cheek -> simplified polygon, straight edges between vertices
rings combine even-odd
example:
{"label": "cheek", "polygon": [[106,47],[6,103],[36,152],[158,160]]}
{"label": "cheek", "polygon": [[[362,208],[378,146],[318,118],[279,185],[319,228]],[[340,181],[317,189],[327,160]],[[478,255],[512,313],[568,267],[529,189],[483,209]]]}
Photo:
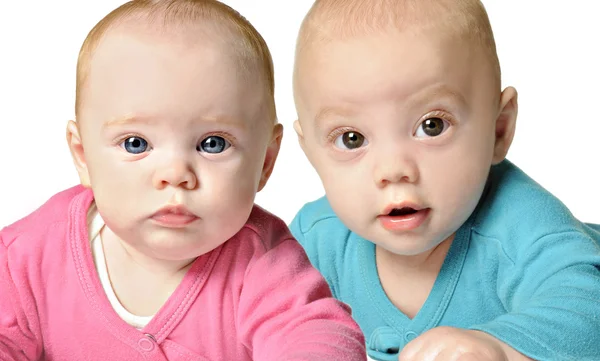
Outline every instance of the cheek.
{"label": "cheek", "polygon": [[257,190],[260,177],[260,173],[257,159],[245,158],[239,158],[234,161],[226,163],[216,164],[205,170],[204,175],[200,175],[200,188],[210,193],[211,198],[223,205],[227,206],[232,205],[239,206],[253,202]]}
{"label": "cheek", "polygon": [[341,164],[332,163],[328,164],[320,164],[319,169],[319,175],[321,179],[328,199],[333,209],[343,220],[359,218],[366,213],[359,211],[373,208],[371,202],[374,200],[372,174],[367,168],[365,164],[358,163],[354,164]]}
{"label": "cheek", "polygon": [[95,193],[105,194],[106,197],[126,199],[147,191],[149,183],[151,186],[151,172],[148,168],[148,165],[140,162],[127,162],[117,161],[108,157],[99,157],[88,163],[88,167],[92,188]]}
{"label": "cheek", "polygon": [[482,147],[463,147],[446,153],[436,161],[431,163],[436,165],[422,170],[423,181],[426,185],[423,193],[424,197],[450,213],[453,217],[463,218],[472,212],[478,201],[485,185],[491,164],[491,153]]}
{"label": "cheek", "polygon": [[121,152],[116,146],[109,146],[98,144],[93,144],[86,148],[86,161],[89,173],[93,183],[93,179],[102,179],[105,181],[112,181],[117,182],[121,179],[131,179],[139,176],[142,165],[141,161],[134,162],[125,160],[126,156],[125,151]]}
{"label": "cheek", "polygon": [[466,188],[467,191],[474,186],[476,189],[478,184],[484,182],[492,163],[493,150],[494,144],[493,131],[481,124],[477,124],[469,128],[463,129],[459,137],[455,139],[448,147],[444,147],[434,152],[424,152],[423,154],[428,161],[422,165],[426,168],[421,171],[432,174],[426,177],[430,181],[436,181],[442,185],[446,184],[452,187]]}
{"label": "cheek", "polygon": [[214,234],[218,234],[214,239],[227,239],[239,231],[247,221],[254,204],[258,182],[255,170],[250,160],[242,161],[221,165],[205,171],[205,176],[200,179],[201,184],[196,199],[200,207],[211,211],[206,214],[211,217],[209,224]]}
{"label": "cheek", "polygon": [[107,163],[96,164],[91,173],[91,181],[96,203],[97,203],[99,208],[104,210],[107,224],[112,221],[120,224],[124,224],[135,219],[144,214],[152,211],[161,204],[155,198],[153,193],[149,192],[148,183],[143,177],[145,173],[139,170],[137,166],[130,166],[125,169],[120,169],[113,164]]}
{"label": "cheek", "polygon": [[329,150],[318,144],[312,142],[307,144],[307,156],[318,175],[328,196],[333,198],[339,195],[356,201],[360,193],[366,192],[373,184],[373,175],[369,163],[363,158],[352,157],[345,155],[339,159],[332,156]]}

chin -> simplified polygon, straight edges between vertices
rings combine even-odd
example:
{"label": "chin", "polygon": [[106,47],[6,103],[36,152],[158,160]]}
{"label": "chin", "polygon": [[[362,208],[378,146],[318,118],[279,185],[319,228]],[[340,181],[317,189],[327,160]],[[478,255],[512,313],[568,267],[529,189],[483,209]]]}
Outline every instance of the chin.
{"label": "chin", "polygon": [[435,248],[439,244],[430,244],[424,245],[420,244],[416,246],[411,247],[410,245],[406,245],[406,247],[400,247],[399,248],[397,244],[393,244],[389,246],[383,244],[377,244],[381,247],[394,254],[401,256],[416,256],[426,252],[430,251]]}

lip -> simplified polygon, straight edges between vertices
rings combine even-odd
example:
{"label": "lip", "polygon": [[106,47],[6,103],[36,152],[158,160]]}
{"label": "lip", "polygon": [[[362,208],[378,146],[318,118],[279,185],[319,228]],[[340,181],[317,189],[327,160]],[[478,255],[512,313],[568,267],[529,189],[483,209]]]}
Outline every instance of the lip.
{"label": "lip", "polygon": [[[390,231],[397,232],[414,230],[420,226],[428,219],[431,209],[429,208],[424,208],[416,203],[406,202],[402,202],[400,203],[388,205],[381,214],[377,217],[383,227]],[[400,209],[403,208],[411,208],[417,211],[412,214],[394,216],[388,215],[395,209]]]}
{"label": "lip", "polygon": [[381,216],[386,216],[395,209],[407,208],[411,208],[416,210],[419,211],[423,209],[425,209],[419,205],[415,203],[406,201],[407,202],[403,202],[391,204],[384,208],[383,212],[381,212]]}
{"label": "lip", "polygon": [[151,216],[151,219],[162,226],[170,228],[181,228],[186,226],[190,224],[199,219],[199,217],[194,214],[190,211],[183,205],[170,205],[162,208]]}

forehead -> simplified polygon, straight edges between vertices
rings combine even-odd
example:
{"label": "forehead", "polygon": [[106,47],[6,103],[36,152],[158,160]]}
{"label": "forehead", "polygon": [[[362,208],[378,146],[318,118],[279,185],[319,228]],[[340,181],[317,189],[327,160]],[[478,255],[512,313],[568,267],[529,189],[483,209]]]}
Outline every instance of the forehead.
{"label": "forehead", "polygon": [[226,41],[216,40],[197,32],[195,36],[185,36],[176,34],[148,32],[143,29],[117,29],[109,31],[99,44],[91,60],[89,78],[86,86],[84,108],[100,114],[97,116],[104,119],[139,113],[160,115],[167,114],[193,117],[200,113],[204,116],[224,116],[235,119],[251,113],[253,109],[259,107],[264,95],[259,89],[260,80],[258,76],[254,75],[256,79],[251,79],[252,74],[247,74],[240,65],[238,57]]}
{"label": "forehead", "polygon": [[101,41],[91,59],[91,74],[97,84],[101,84],[100,80],[104,77],[120,78],[124,75],[133,78],[143,76],[161,75],[165,73],[167,79],[179,80],[185,74],[192,77],[205,73],[205,75],[217,73],[221,76],[229,73],[237,68],[232,52],[222,42],[204,37],[195,37],[193,41],[190,36],[185,37],[178,34],[159,34],[138,29],[134,31],[117,29],[108,32]]}
{"label": "forehead", "polygon": [[382,103],[410,101],[418,101],[419,97],[430,97],[441,96],[452,97],[464,103],[468,102],[480,88],[488,86],[492,80],[487,70],[480,51],[468,42],[439,31],[391,32],[352,38],[344,40],[333,40],[325,43],[311,45],[298,61],[297,76],[297,92],[302,103],[312,109],[338,105],[338,103],[360,106]]}

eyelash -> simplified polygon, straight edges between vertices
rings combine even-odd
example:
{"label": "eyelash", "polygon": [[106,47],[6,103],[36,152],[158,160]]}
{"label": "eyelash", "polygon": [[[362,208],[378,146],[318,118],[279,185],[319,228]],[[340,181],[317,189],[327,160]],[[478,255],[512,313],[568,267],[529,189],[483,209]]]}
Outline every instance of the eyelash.
{"label": "eyelash", "polygon": [[[418,127],[425,119],[434,118],[439,118],[444,120],[448,122],[451,126],[456,123],[453,117],[452,117],[446,112],[441,110],[437,110],[426,114],[426,116],[420,118],[417,124]],[[331,143],[341,135],[347,132],[358,132],[364,135],[363,133],[351,127],[343,127],[341,128],[337,128],[332,131],[328,134],[326,138],[327,142]]]}
{"label": "eyelash", "polygon": [[431,118],[438,118],[442,119],[446,121],[451,125],[453,125],[456,123],[453,117],[448,113],[444,111],[440,110],[436,110],[426,114],[425,116],[421,117],[418,123],[419,125],[424,121]]}
{"label": "eyelash", "polygon": [[[200,144],[204,140],[212,136],[217,136],[222,137],[228,141],[233,147],[237,140],[234,136],[229,133],[218,131],[216,132],[208,133],[204,135],[199,139],[198,144]],[[134,137],[138,137],[144,139],[149,145],[151,149],[152,147],[149,140],[144,136],[138,133],[129,133],[127,134],[115,139],[114,144],[119,145],[129,138]]]}
{"label": "eyelash", "polygon": [[364,135],[364,134],[353,128],[349,127],[341,127],[343,128],[339,128],[335,129],[328,134],[326,139],[328,143],[332,143],[340,136],[347,132],[356,132],[360,133]]}
{"label": "eyelash", "polygon": [[138,133],[128,133],[128,134],[120,136],[114,140],[114,144],[118,146],[119,145],[123,143],[126,140],[132,137],[136,137],[144,139],[148,144],[151,149],[152,147],[149,140],[144,136]]}
{"label": "eyelash", "polygon": [[231,147],[232,147],[236,144],[235,143],[237,140],[234,136],[229,133],[219,131],[215,132],[214,132],[203,135],[200,139],[198,143],[199,144],[206,139],[212,136],[216,136],[221,137],[225,139],[229,142]]}

